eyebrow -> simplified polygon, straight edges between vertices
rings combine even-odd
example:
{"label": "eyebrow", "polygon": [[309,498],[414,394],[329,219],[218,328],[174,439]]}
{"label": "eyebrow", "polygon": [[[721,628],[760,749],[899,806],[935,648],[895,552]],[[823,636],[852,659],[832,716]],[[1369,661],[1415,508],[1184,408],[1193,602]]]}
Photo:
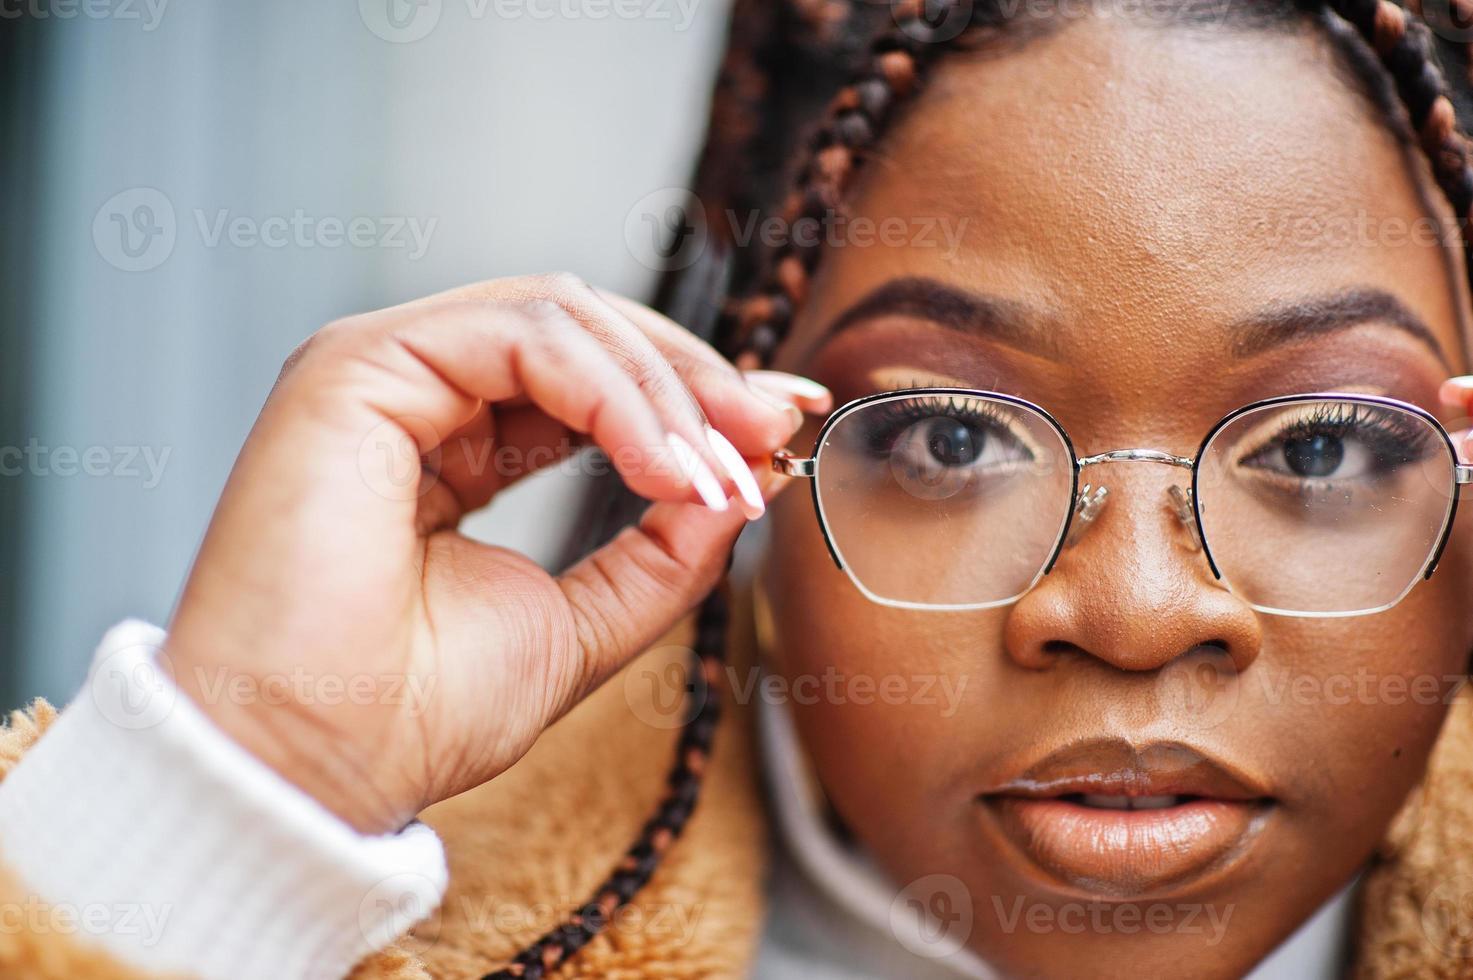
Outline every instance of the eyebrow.
{"label": "eyebrow", "polygon": [[1053,360],[1060,360],[1063,353],[1058,343],[1058,332],[1046,329],[1052,318],[1018,301],[971,292],[933,279],[921,277],[901,277],[885,283],[842,312],[803,353],[804,360],[835,335],[865,322],[887,316],[903,316],[927,320],[946,329],[987,338],[1022,351]]}
{"label": "eyebrow", "polygon": [[1381,289],[1359,288],[1273,305],[1234,325],[1232,351],[1236,357],[1244,358],[1312,336],[1327,334],[1370,322],[1379,322],[1400,330],[1425,344],[1451,373],[1450,362],[1442,346],[1426,323],[1395,296]]}
{"label": "eyebrow", "polygon": [[[804,360],[835,335],[865,322],[887,316],[903,316],[927,320],[946,329],[990,340],[1055,362],[1065,359],[1057,330],[1047,329],[1057,318],[1017,301],[970,291],[926,277],[901,277],[885,283],[842,312],[802,354]],[[1375,322],[1396,328],[1425,344],[1444,366],[1451,366],[1444,350],[1427,324],[1394,295],[1376,288],[1355,288],[1339,292],[1274,304],[1233,323],[1229,329],[1229,353],[1238,358],[1248,358],[1287,344]]]}

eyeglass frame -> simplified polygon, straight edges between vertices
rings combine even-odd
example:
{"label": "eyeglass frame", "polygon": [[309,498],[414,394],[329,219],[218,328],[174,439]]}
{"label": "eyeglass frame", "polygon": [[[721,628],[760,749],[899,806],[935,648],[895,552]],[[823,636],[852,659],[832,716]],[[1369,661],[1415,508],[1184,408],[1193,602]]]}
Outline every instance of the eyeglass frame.
{"label": "eyeglass frame", "polygon": [[[1259,612],[1304,618],[1339,618],[1380,613],[1400,603],[1419,582],[1430,579],[1439,562],[1453,529],[1462,486],[1473,484],[1473,464],[1464,464],[1450,433],[1434,415],[1414,404],[1385,396],[1340,392],[1317,392],[1276,396],[1255,401],[1230,412],[1209,428],[1193,456],[1185,457],[1157,449],[1141,448],[1117,449],[1080,458],[1070,437],[1060,422],[1043,407],[1021,397],[979,389],[956,387],[923,387],[879,392],[857,398],[832,411],[819,430],[810,456],[800,457],[783,448],[773,453],[772,468],[785,476],[810,479],[814,509],[828,551],[838,567],[869,600],[889,607],[941,612],[991,609],[1013,604],[1033,589],[1051,571],[1068,543],[1084,498],[1080,496],[1080,478],[1085,467],[1105,462],[1152,462],[1191,470],[1190,502],[1195,535],[1216,581],[1224,579],[1212,554],[1202,517],[1198,489],[1202,456],[1223,427],[1252,412],[1280,405],[1325,401],[1351,401],[1405,411],[1425,421],[1442,439],[1453,465],[1453,482],[1441,533],[1423,568],[1395,599],[1377,608],[1342,612],[1298,612],[1251,605]],[[1022,590],[1012,597],[983,603],[953,604],[921,603],[880,597],[865,586],[845,563],[830,532],[819,494],[818,464],[825,439],[839,421],[875,402],[934,396],[959,396],[981,398],[1027,409],[1044,419],[1059,435],[1069,455],[1071,475],[1070,500],[1063,523],[1049,559]]]}

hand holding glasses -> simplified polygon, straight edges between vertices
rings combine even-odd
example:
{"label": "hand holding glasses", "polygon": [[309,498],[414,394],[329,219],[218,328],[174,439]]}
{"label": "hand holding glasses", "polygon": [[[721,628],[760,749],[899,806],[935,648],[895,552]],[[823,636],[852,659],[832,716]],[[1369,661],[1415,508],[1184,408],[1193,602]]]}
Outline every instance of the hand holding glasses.
{"label": "hand holding glasses", "polygon": [[1232,412],[1210,429],[1193,458],[1151,449],[1124,449],[1080,457],[1062,426],[1041,407],[1010,395],[960,388],[917,388],[862,397],[836,410],[825,422],[809,459],[779,452],[773,466],[788,475],[810,478],[820,526],[836,563],[871,601],[900,608],[946,610],[993,608],[1015,602],[1039,580],[1108,503],[1108,490],[1081,482],[1087,469],[1104,463],[1151,462],[1189,470],[1189,488],[1170,487],[1167,502],[1215,575],[1260,613],[1316,617],[1364,615],[1388,609],[1434,571],[1453,523],[1460,485],[1473,482],[1473,466],[1461,464],[1450,436],[1429,412],[1392,398],[1338,393],[1291,395],[1256,402]]}

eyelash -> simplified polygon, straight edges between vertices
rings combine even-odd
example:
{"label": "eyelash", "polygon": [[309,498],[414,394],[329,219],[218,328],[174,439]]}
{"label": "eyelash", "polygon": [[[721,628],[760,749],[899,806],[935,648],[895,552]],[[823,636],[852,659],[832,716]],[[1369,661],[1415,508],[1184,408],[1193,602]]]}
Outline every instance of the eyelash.
{"label": "eyelash", "polygon": [[869,452],[881,457],[892,451],[895,442],[911,425],[934,418],[953,419],[971,427],[991,432],[1007,432],[1008,428],[1001,412],[987,403],[955,396],[920,396],[883,403],[877,409],[878,421],[869,434]]}
{"label": "eyelash", "polygon": [[1425,458],[1431,439],[1429,431],[1396,413],[1382,412],[1367,406],[1338,404],[1320,406],[1309,416],[1286,426],[1256,448],[1242,457],[1241,462],[1248,463],[1291,442],[1321,436],[1343,437],[1353,436],[1363,441],[1371,452],[1373,458],[1381,463],[1381,472],[1387,472],[1407,462]]}
{"label": "eyelash", "polygon": [[[1352,436],[1364,442],[1384,473],[1426,457],[1430,449],[1431,437],[1426,429],[1397,413],[1379,411],[1371,406],[1337,404],[1318,406],[1313,413],[1286,426],[1239,459],[1245,465],[1291,442],[1321,436],[1340,437]],[[943,396],[920,396],[887,402],[880,407],[879,420],[869,436],[869,451],[879,457],[888,454],[901,434],[911,425],[938,417],[950,418],[977,429],[1007,434],[1009,428],[999,412],[988,403],[953,395]],[[914,380],[889,390],[897,391],[928,386],[922,380]]]}

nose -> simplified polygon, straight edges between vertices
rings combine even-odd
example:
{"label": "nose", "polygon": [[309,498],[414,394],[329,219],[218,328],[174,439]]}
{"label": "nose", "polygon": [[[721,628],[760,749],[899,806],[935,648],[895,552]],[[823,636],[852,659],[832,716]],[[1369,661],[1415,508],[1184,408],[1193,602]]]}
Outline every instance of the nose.
{"label": "nose", "polygon": [[1098,508],[1089,529],[1063,551],[1053,569],[1011,608],[1005,624],[1005,645],[1010,658],[1027,669],[1047,669],[1068,656],[1091,657],[1124,671],[1152,671],[1186,655],[1214,651],[1231,661],[1233,669],[1240,672],[1257,658],[1261,645],[1259,620],[1251,608],[1216,582],[1193,537],[1194,527],[1182,521],[1178,502],[1168,490],[1180,477],[1159,468],[1111,465],[1093,473],[1098,483],[1110,487],[1109,506]]}

